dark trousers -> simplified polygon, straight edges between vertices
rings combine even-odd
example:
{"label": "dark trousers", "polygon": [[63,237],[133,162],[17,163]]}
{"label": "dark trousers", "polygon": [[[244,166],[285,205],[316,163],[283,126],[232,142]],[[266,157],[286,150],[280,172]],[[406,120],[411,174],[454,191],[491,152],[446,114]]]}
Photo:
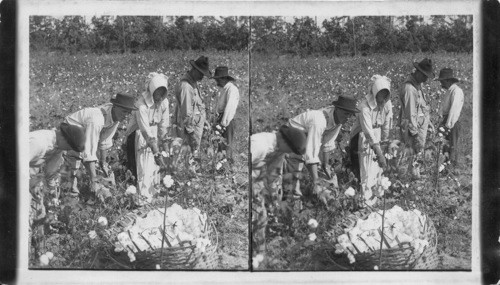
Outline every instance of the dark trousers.
{"label": "dark trousers", "polygon": [[351,170],[354,174],[356,178],[360,181],[360,173],[359,152],[358,148],[359,144],[359,133],[358,133],[350,140],[349,147],[349,153],[351,164]]}
{"label": "dark trousers", "polygon": [[135,153],[136,155],[135,144],[135,140],[136,132],[134,131],[127,137],[126,144],[126,151],[127,161],[126,166],[132,173],[136,180],[137,178],[137,169],[136,158]]}
{"label": "dark trousers", "polygon": [[[232,163],[233,159],[233,145],[234,137],[235,121],[233,118],[222,134],[226,141],[226,145],[222,144],[219,144],[218,150],[220,151],[225,150],[227,159]],[[222,119],[222,116],[218,117]]]}
{"label": "dark trousers", "polygon": [[[459,158],[458,153],[458,143],[461,130],[461,123],[459,119],[455,124],[453,128],[451,128],[449,133],[446,137],[446,141],[447,139],[449,143],[449,146],[444,146],[443,148],[443,152],[448,152],[450,161],[455,164],[458,163]],[[447,117],[445,117],[442,123],[443,125],[446,123]]]}

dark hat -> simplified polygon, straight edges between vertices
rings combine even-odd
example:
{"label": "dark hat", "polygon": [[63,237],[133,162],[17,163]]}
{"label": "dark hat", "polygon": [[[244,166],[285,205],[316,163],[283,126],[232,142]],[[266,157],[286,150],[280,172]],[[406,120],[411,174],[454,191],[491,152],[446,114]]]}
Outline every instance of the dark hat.
{"label": "dark hat", "polygon": [[235,80],[233,77],[229,76],[228,71],[228,67],[226,66],[220,66],[216,68],[214,74],[213,79],[224,78],[228,78],[228,79],[233,81]]}
{"label": "dark hat", "polygon": [[417,63],[418,62],[414,62],[413,64],[415,68],[423,73],[429,78],[431,78],[431,79],[435,77],[435,75],[433,71],[432,61],[430,59],[426,58],[424,58],[421,62]]}
{"label": "dark hat", "polygon": [[209,69],[209,67],[208,58],[204,56],[200,56],[196,61],[190,60],[189,63],[195,68],[206,76],[209,77],[211,77],[211,73]]}
{"label": "dark hat", "polygon": [[117,94],[111,98],[110,102],[114,104],[113,105],[121,107],[125,109],[132,110],[138,110],[135,106],[135,97],[132,96],[127,94],[119,93]]}
{"label": "dark hat", "polygon": [[302,155],[305,153],[306,149],[307,136],[306,136],[305,132],[302,131],[298,129],[291,127],[287,125],[282,125],[279,129],[279,131],[287,144],[292,149],[294,153],[298,155]]}
{"label": "dark hat", "polygon": [[455,77],[454,78],[453,69],[449,68],[444,68],[440,70],[439,76],[435,81],[447,80],[447,79],[451,80],[455,82],[457,82],[460,80]]}
{"label": "dark hat", "polygon": [[61,123],[59,128],[63,136],[68,143],[72,148],[73,150],[77,152],[81,152],[84,150],[85,146],[85,132],[84,128],[66,123]]}
{"label": "dark hat", "polygon": [[357,107],[358,107],[358,102],[356,99],[344,96],[339,96],[339,97],[336,101],[332,102],[333,105],[338,108],[354,113],[358,113],[359,111]]}

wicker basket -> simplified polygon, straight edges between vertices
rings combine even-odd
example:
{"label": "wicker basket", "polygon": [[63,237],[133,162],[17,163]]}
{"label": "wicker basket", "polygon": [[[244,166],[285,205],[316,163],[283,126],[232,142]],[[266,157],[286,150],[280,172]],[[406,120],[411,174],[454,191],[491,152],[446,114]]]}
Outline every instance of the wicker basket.
{"label": "wicker basket", "polygon": [[[129,264],[131,268],[138,269],[156,269],[158,264],[163,269],[169,270],[170,269],[176,270],[187,269],[212,269],[216,268],[218,261],[216,253],[218,245],[218,234],[213,222],[207,220],[202,237],[210,240],[211,244],[205,247],[204,252],[189,241],[181,241],[178,246],[169,246],[168,242],[165,242],[164,248],[160,249],[140,251],[135,253],[136,261]],[[146,205],[144,207],[131,212],[126,215],[107,230],[108,234],[112,239],[126,227],[131,224],[139,217],[143,218],[152,210],[156,208],[152,205]]]}
{"label": "wicker basket", "polygon": [[[352,265],[354,270],[374,270],[375,266],[379,267],[379,270],[433,270],[437,269],[439,258],[437,254],[437,232],[431,219],[427,217],[420,239],[428,240],[429,243],[420,254],[418,253],[414,247],[408,242],[401,243],[396,247],[373,251],[373,252],[354,253],[355,261]],[[356,217],[361,218],[366,217],[368,213],[364,212],[365,213],[357,213]]]}

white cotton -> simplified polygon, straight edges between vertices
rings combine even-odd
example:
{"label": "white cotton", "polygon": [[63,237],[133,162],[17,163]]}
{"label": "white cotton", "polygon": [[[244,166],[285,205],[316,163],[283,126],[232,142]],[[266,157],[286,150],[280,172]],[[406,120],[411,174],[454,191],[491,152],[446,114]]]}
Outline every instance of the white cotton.
{"label": "white cotton", "polygon": [[127,254],[129,258],[130,262],[134,262],[136,259],[135,254],[132,252],[131,251],[127,251]]}

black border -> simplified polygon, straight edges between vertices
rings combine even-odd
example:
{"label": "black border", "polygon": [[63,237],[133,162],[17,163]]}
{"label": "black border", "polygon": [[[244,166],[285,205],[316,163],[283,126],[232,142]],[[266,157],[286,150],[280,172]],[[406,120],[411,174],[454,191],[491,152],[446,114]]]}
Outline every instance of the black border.
{"label": "black border", "polygon": [[0,4],[0,122],[0,282],[8,283],[14,281],[16,277],[17,253],[17,203],[18,199],[17,186],[17,160],[16,111],[16,68],[16,37],[17,3],[13,0],[3,0]]}
{"label": "black border", "polygon": [[480,212],[481,268],[484,284],[496,284],[500,278],[500,244],[498,240],[500,233],[500,172],[500,126],[499,122],[500,118],[500,75],[499,71],[500,61],[500,2],[492,0],[482,2],[482,42],[483,46],[482,55],[482,119],[481,123],[482,129],[481,162],[481,187]]}

